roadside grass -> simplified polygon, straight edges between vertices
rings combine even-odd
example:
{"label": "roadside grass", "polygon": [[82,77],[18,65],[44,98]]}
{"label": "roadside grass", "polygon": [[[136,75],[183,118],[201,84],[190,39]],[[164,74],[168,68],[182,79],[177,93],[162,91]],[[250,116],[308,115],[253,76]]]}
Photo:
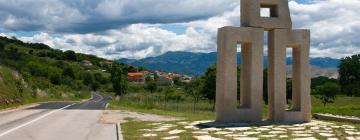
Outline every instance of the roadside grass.
{"label": "roadside grass", "polygon": [[212,120],[215,118],[215,114],[212,112],[202,112],[184,111],[180,112],[176,111],[165,110],[161,109],[151,108],[152,109],[141,107],[143,106],[138,106],[131,104],[130,104],[127,102],[121,102],[113,100],[113,101],[110,102],[108,108],[106,109],[115,110],[126,110],[144,113],[147,113],[161,115],[172,116],[186,119],[187,120],[195,121],[198,120]]}
{"label": "roadside grass", "polygon": [[[213,110],[214,104],[205,100],[201,100],[197,103],[195,105],[191,98],[185,97],[181,100],[165,100],[160,96],[156,94],[144,93],[131,93],[122,96],[119,101],[111,101],[112,109],[116,109],[120,107],[125,107],[135,109],[141,109],[145,111],[152,110],[166,111],[175,112],[187,112],[190,114],[198,113],[205,114],[214,114]],[[335,103],[329,103],[324,106],[319,99],[312,96],[312,113],[328,113],[336,115],[353,116],[360,117],[360,97],[349,97],[340,95],[336,98]],[[264,104],[263,113],[263,117],[267,119],[268,113],[268,106]]]}
{"label": "roadside grass", "polygon": [[338,96],[335,101],[335,103],[328,104],[327,103],[325,107],[318,99],[314,98],[312,98],[312,112],[315,113],[328,113],[336,115],[354,116],[359,117],[360,117],[360,97],[354,97]]}

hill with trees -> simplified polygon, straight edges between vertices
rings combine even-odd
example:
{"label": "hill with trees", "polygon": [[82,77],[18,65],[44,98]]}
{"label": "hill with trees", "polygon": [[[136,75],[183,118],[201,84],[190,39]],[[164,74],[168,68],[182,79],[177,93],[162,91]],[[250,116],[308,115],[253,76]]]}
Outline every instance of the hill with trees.
{"label": "hill with trees", "polygon": [[120,63],[111,61],[91,55],[76,53],[73,51],[64,51],[53,49],[45,44],[37,43],[26,43],[14,38],[0,37],[0,106],[5,107],[31,102],[54,100],[78,100],[88,98],[90,97],[90,91],[95,90],[100,90],[106,92],[111,92],[115,91],[110,78],[115,72],[112,72],[114,66],[118,67],[116,70],[120,71],[120,78],[126,78],[125,74],[129,71],[136,71],[136,68]]}

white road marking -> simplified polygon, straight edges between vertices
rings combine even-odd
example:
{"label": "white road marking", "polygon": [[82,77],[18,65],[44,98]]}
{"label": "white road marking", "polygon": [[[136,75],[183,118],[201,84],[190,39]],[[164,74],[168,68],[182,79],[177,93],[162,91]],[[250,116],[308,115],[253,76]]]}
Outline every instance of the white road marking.
{"label": "white road marking", "polygon": [[6,131],[6,132],[0,134],[0,138],[16,130],[26,126],[37,121],[46,117],[54,113],[69,107],[75,104],[74,102],[73,104],[65,106],[65,107],[52,111],[37,118],[21,125]]}

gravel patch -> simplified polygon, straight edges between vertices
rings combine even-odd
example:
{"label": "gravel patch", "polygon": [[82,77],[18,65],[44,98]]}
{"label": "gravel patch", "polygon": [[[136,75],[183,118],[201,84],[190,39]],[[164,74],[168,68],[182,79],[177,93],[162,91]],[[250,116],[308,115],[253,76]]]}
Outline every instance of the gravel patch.
{"label": "gravel patch", "polygon": [[335,134],[327,133],[319,133],[320,136],[327,137],[331,137],[335,136]]}
{"label": "gravel patch", "polygon": [[185,132],[185,130],[181,130],[178,129],[174,130],[168,132],[170,135],[177,134]]}
{"label": "gravel patch", "polygon": [[160,139],[165,140],[179,139],[181,137],[177,136],[170,136],[168,137],[164,137]]}
{"label": "gravel patch", "polygon": [[213,137],[209,135],[203,135],[201,136],[194,136],[194,138],[196,138],[198,140],[224,140],[222,139]]}
{"label": "gravel patch", "polygon": [[224,128],[231,131],[243,131],[250,130],[253,128],[249,127],[231,127],[227,128]]}
{"label": "gravel patch", "polygon": [[156,137],[157,135],[158,134],[150,133],[148,133],[146,134],[141,135],[144,137]]}
{"label": "gravel patch", "polygon": [[258,140],[260,138],[252,137],[240,137],[236,138],[233,139],[237,140]]}
{"label": "gravel patch", "polygon": [[135,120],[144,121],[151,121],[158,122],[171,121],[182,120],[179,118],[168,116],[156,115],[152,114],[148,114],[135,112],[119,110],[105,110],[100,118],[100,122],[104,123],[109,124],[123,123],[127,121],[126,119],[130,118]]}

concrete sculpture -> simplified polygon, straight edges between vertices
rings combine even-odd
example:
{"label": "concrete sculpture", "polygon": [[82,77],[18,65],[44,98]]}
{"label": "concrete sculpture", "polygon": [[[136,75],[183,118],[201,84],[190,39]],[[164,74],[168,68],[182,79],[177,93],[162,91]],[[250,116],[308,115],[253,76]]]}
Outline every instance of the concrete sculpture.
{"label": "concrete sculpture", "polygon": [[[310,30],[291,30],[292,24],[287,0],[241,0],[241,21],[242,27],[223,27],[218,30],[218,45],[217,68],[216,91],[216,121],[221,122],[235,122],[248,121],[255,122],[262,121],[263,97],[263,79],[264,31],[268,31],[268,61],[269,59],[268,72],[269,120],[275,121],[298,122],[306,122],[311,120],[310,89],[310,70],[308,62],[309,56],[310,34]],[[290,110],[286,110],[286,48],[293,48],[292,99],[292,105]],[[237,50],[236,48],[237,44],[241,44],[241,74],[240,85],[237,85],[237,65],[236,58]],[[270,8],[270,17],[260,17],[260,8]],[[240,86],[240,106],[238,106],[237,91],[237,86]]]}

